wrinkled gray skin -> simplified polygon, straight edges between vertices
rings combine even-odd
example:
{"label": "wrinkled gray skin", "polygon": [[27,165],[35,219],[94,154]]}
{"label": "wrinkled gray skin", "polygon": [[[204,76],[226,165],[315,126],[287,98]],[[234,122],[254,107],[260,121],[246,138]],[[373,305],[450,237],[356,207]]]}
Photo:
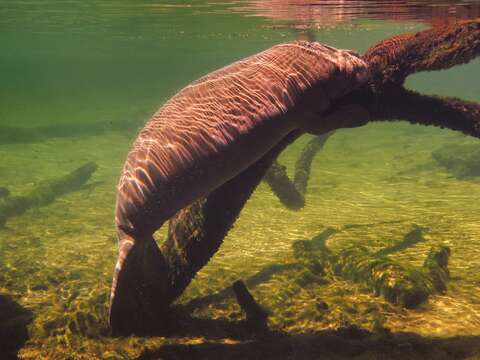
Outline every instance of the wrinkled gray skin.
{"label": "wrinkled gray skin", "polygon": [[369,73],[367,64],[352,51],[338,50],[315,42],[297,41],[276,46],[204,76],[186,87],[166,103],[149,121],[139,135],[126,161],[118,188],[116,222],[119,244],[119,254],[112,285],[110,317],[110,324],[114,333],[127,334],[138,331],[164,315],[166,305],[162,296],[168,286],[165,282],[165,263],[152,235],[159,227],[179,210],[209,193],[237,175],[257,161],[291,132],[299,129],[312,134],[322,134],[336,128],[361,126],[368,121],[368,114],[357,105],[349,105],[331,112],[331,102],[366,83]]}

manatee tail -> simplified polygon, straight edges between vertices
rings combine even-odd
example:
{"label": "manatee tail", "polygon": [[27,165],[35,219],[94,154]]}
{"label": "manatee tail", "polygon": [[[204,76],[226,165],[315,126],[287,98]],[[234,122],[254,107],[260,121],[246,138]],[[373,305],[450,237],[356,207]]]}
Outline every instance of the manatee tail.
{"label": "manatee tail", "polygon": [[165,319],[165,312],[168,306],[165,301],[165,296],[167,281],[167,267],[161,252],[152,236],[130,236],[119,230],[119,254],[114,273],[111,292],[109,322],[113,335],[149,334],[156,331],[162,326],[161,322]]}

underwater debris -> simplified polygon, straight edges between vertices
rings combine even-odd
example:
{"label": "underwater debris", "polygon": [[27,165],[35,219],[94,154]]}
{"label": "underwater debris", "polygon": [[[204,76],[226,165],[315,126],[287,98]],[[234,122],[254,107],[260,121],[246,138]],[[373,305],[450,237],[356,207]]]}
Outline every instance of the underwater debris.
{"label": "underwater debris", "polygon": [[432,151],[431,155],[438,165],[444,168],[453,175],[456,179],[466,179],[480,176],[480,145],[476,144],[461,145],[459,144],[446,144],[440,148]]}
{"label": "underwater debris", "polygon": [[447,246],[433,247],[429,252],[422,268],[418,269],[414,267],[402,265],[385,255],[397,251],[402,250],[420,241],[421,233],[420,227],[414,225],[414,229],[409,232],[400,244],[375,253],[362,246],[355,245],[347,248],[337,253],[332,252],[325,244],[326,239],[335,233],[335,229],[329,228],[311,240],[296,241],[292,246],[295,257],[314,275],[323,275],[338,276],[351,281],[364,284],[370,288],[376,295],[380,295],[389,302],[409,308],[415,308],[427,300],[430,295],[446,292],[449,277],[448,262],[450,250]]}
{"label": "underwater debris", "polygon": [[376,91],[384,91],[387,87],[402,86],[408,76],[418,72],[447,69],[457,65],[466,63],[473,59],[480,54],[480,19],[468,21],[463,21],[447,26],[434,28],[414,33],[401,34],[382,41],[369,49],[362,57],[370,64],[372,79],[372,84]]}
{"label": "underwater debris", "polygon": [[268,184],[272,191],[282,203],[285,206],[289,209],[296,210],[303,208],[305,204],[303,195],[294,185],[289,178],[286,169],[287,168],[276,161],[270,166],[263,180]]}
{"label": "underwater debris", "polygon": [[444,293],[447,289],[447,283],[450,278],[450,274],[448,268],[448,262],[451,251],[447,246],[440,246],[434,247],[428,253],[423,265],[423,271],[428,274],[437,293]]}
{"label": "underwater debris", "polygon": [[331,131],[331,132],[315,137],[306,144],[303,149],[295,164],[295,171],[293,183],[294,183],[295,187],[302,195],[306,194],[310,173],[312,162],[315,156],[323,147],[328,139],[333,135],[335,131]]}
{"label": "underwater debris", "polygon": [[268,170],[263,179],[270,187],[273,192],[286,207],[293,210],[297,210],[303,208],[305,204],[305,196],[310,175],[312,161],[317,153],[321,150],[328,139],[335,131],[331,132],[315,137],[306,144],[296,162],[295,168],[294,178],[292,182],[287,175],[286,167],[275,161]]}
{"label": "underwater debris", "polygon": [[79,189],[86,183],[97,168],[97,164],[93,162],[89,162],[73,171],[65,176],[45,181],[39,184],[26,195],[10,196],[0,200],[0,227],[4,226],[7,220],[12,217],[20,215],[32,208],[45,206],[53,202],[58,197],[65,194]]}
{"label": "underwater debris", "polygon": [[236,297],[238,303],[246,315],[246,319],[248,327],[256,331],[264,331],[268,330],[267,321],[269,313],[260,305],[256,301],[248,290],[244,282],[239,280],[234,283],[232,287]]}

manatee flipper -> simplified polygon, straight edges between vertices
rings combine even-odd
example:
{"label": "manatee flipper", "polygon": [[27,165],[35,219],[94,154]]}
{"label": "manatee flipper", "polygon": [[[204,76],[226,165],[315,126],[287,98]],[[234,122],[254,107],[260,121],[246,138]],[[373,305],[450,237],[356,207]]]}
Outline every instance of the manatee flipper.
{"label": "manatee flipper", "polygon": [[359,127],[367,124],[370,119],[370,115],[366,108],[360,105],[354,104],[347,104],[331,111],[329,113],[320,115],[312,113],[308,114],[304,114],[304,119],[301,125],[302,130],[309,134],[320,135],[342,128],[348,128]]}
{"label": "manatee flipper", "polygon": [[119,255],[113,279],[110,309],[110,324],[113,335],[124,335],[149,333],[158,327],[160,322],[165,320],[165,297],[167,285],[167,270],[165,261],[155,241],[152,236],[130,236],[119,229]]}

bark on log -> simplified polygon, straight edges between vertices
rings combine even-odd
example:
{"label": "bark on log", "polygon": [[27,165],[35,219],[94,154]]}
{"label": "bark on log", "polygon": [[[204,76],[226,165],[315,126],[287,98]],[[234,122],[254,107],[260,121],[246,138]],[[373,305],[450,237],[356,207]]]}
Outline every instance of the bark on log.
{"label": "bark on log", "polygon": [[363,57],[369,64],[373,75],[371,83],[377,92],[383,92],[385,88],[402,86],[408,76],[417,72],[441,70],[450,68],[456,65],[467,63],[480,54],[480,19],[463,21],[448,26],[435,28],[415,33],[410,33],[398,35],[380,42],[369,49]]}

